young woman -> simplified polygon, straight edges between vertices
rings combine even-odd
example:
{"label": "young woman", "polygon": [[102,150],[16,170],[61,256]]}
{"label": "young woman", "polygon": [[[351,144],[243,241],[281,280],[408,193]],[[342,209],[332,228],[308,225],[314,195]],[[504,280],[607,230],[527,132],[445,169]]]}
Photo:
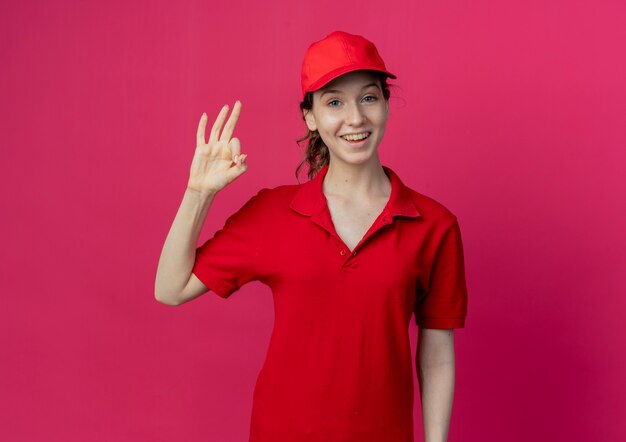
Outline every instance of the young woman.
{"label": "young woman", "polygon": [[363,37],[336,31],[308,47],[302,67],[302,115],[308,129],[306,158],[310,181],[260,190],[211,238],[196,249],[199,233],[215,195],[247,170],[246,156],[233,134],[242,106],[237,100],[227,121],[228,105],[222,108],[205,141],[206,113],[200,120],[188,187],[162,251],[156,278],[155,299],[170,306],[182,304],[210,290],[226,298],[250,280],[260,280],[272,289],[275,309],[275,322],[267,354],[254,391],[250,441],[260,442],[337,441],[380,442],[413,442],[413,373],[408,326],[413,316],[419,328],[416,363],[426,441],[447,441],[453,398],[455,371],[453,328],[462,328],[468,309],[460,228],[456,217],[440,203],[405,186],[393,171],[380,163],[378,152],[389,115],[388,77],[395,78],[386,68],[374,45]]}

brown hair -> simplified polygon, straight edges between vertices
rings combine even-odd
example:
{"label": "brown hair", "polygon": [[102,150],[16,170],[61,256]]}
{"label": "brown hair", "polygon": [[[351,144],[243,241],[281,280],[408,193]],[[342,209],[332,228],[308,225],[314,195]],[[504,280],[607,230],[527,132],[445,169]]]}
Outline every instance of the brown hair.
{"label": "brown hair", "polygon": [[[329,164],[330,157],[328,148],[327,148],[317,130],[312,131],[307,128],[307,133],[301,138],[295,141],[300,145],[301,142],[308,140],[304,158],[298,166],[296,170],[296,178],[299,182],[298,176],[303,166],[308,163],[308,168],[307,177],[312,180],[318,172],[324,167]],[[305,120],[304,111],[310,111],[313,106],[313,92],[307,92],[303,100],[299,105],[303,120]],[[384,98],[388,101],[390,96],[389,84],[387,82],[387,76],[376,71],[372,71],[380,80]]]}

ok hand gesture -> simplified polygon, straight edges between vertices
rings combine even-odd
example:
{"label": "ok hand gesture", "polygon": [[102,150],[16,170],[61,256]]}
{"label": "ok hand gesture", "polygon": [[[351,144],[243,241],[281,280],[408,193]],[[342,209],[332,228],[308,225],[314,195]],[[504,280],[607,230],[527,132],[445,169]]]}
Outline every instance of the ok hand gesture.
{"label": "ok hand gesture", "polygon": [[200,119],[197,134],[197,145],[191,167],[188,188],[207,194],[216,193],[242,174],[247,170],[246,154],[242,154],[239,138],[231,138],[241,110],[241,101],[236,101],[231,114],[222,132],[222,128],[229,110],[228,105],[223,106],[212,127],[208,142],[205,142],[205,131],[208,117],[205,112]]}

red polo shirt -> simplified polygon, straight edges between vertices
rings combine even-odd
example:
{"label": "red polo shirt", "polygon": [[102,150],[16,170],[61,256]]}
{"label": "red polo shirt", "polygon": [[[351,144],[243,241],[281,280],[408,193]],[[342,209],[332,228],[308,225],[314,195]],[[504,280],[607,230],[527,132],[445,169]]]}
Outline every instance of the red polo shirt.
{"label": "red polo shirt", "polygon": [[413,314],[418,326],[432,328],[462,328],[467,311],[467,297],[461,236],[456,217],[440,203],[405,186],[391,169],[383,167],[391,182],[391,194],[387,205],[352,253],[335,232],[321,184],[327,172],[326,166],[314,179],[303,184],[263,189],[227,220],[223,228],[197,249],[193,272],[207,287],[225,299],[248,281],[259,280],[271,288],[274,300],[275,320],[266,358],[254,390],[250,438],[251,442],[297,442],[301,441],[338,442],[413,442],[413,368],[408,329]]}

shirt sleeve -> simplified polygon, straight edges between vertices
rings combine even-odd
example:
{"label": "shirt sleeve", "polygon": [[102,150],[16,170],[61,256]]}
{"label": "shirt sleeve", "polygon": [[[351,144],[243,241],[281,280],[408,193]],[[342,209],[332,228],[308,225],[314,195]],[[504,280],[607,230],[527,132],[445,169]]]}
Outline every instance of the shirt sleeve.
{"label": "shirt sleeve", "polygon": [[192,271],[211,291],[224,298],[228,297],[246,283],[258,279],[256,272],[259,249],[259,234],[262,230],[259,224],[261,210],[260,197],[261,191],[250,199],[235,213],[226,220],[224,226],[202,245],[196,249],[196,256]]}
{"label": "shirt sleeve", "polygon": [[414,311],[416,324],[420,327],[441,329],[446,328],[463,328],[465,324],[465,318],[467,314],[467,291],[465,275],[463,248],[461,234],[457,218],[445,232],[435,254],[428,286],[424,295],[417,300]]}

